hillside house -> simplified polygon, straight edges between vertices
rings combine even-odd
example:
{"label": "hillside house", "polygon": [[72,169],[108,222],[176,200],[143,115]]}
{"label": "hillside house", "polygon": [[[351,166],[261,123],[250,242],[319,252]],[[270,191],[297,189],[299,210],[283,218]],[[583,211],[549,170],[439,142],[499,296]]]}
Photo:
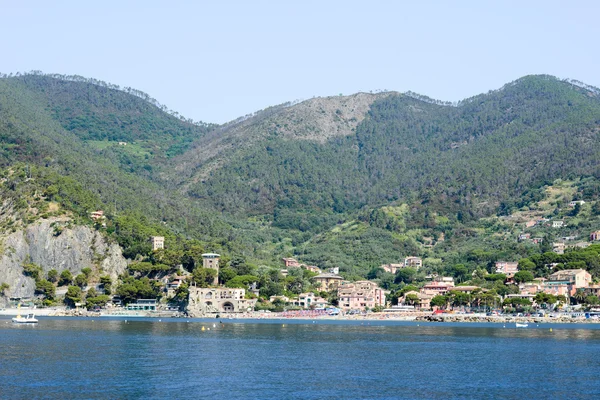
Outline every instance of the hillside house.
{"label": "hillside house", "polygon": [[558,221],[552,221],[552,227],[555,228],[560,228],[564,226],[564,221],[560,220]]}
{"label": "hillside house", "polygon": [[584,288],[588,286],[591,282],[592,278],[590,273],[583,269],[568,269],[555,272],[548,277],[548,282],[552,281],[557,282],[565,282],[577,289],[578,288]]}
{"label": "hillside house", "polygon": [[404,267],[404,264],[384,264],[380,267],[386,272],[394,274],[400,269]]}
{"label": "hillside house", "polygon": [[425,285],[420,289],[420,293],[430,295],[430,294],[437,295],[443,295],[454,288],[454,282],[446,282],[434,281]]}
{"label": "hillside house", "polygon": [[306,293],[301,293],[296,300],[292,300],[292,304],[306,309],[318,308],[322,308],[326,307],[329,303],[327,300],[319,296],[312,292]]}
{"label": "hillside house", "polygon": [[296,259],[292,258],[283,258],[282,261],[283,261],[286,268],[295,267],[300,267],[301,265]]}
{"label": "hillside house", "polygon": [[404,267],[412,267],[418,269],[422,267],[422,259],[419,257],[411,256],[404,258]]}
{"label": "hillside house", "polygon": [[591,232],[590,237],[590,241],[600,241],[600,230],[596,231]]}
{"label": "hillside house", "polygon": [[337,290],[338,286],[344,279],[340,276],[335,274],[329,273],[323,273],[314,277],[313,279],[318,287],[320,291],[326,291]]}
{"label": "hillside house", "polygon": [[165,238],[162,236],[152,236],[150,239],[153,252],[154,251],[161,249],[164,249],[165,242]]}
{"label": "hillside house", "polygon": [[562,242],[556,242],[552,245],[553,248],[553,252],[557,254],[564,254],[564,252],[566,248],[566,244]]}
{"label": "hillside house", "polygon": [[503,274],[507,276],[507,278],[512,278],[518,271],[518,262],[514,262],[498,261],[495,265],[496,268],[495,273],[499,274]]}
{"label": "hillside house", "polygon": [[408,295],[417,295],[419,299],[418,303],[414,304],[415,308],[422,310],[431,308],[431,299],[436,295],[432,293],[425,293],[414,291],[407,291],[402,298],[402,304],[408,304],[406,299]]}
{"label": "hillside house", "polygon": [[522,242],[530,239],[531,234],[529,233],[523,233],[525,234],[520,234],[517,241]]}
{"label": "hillside house", "polygon": [[318,274],[322,273],[321,272],[320,268],[319,268],[316,266],[312,266],[304,265],[303,268],[309,271],[314,272]]}
{"label": "hillside house", "polygon": [[574,201],[569,202],[569,207],[573,208],[574,207],[578,204],[580,205],[580,206],[585,204],[585,201],[581,200],[577,201],[574,200]]}

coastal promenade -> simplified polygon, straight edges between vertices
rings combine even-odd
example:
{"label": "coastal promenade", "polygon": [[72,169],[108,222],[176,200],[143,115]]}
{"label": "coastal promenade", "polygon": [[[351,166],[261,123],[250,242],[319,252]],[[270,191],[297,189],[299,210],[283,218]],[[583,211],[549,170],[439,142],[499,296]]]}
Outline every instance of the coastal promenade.
{"label": "coastal promenade", "polygon": [[14,316],[21,314],[33,313],[37,316],[62,317],[129,317],[152,318],[215,318],[240,321],[261,319],[268,320],[282,320],[291,319],[295,320],[366,321],[382,320],[399,321],[433,322],[440,323],[496,323],[500,324],[513,323],[528,323],[532,324],[555,323],[592,324],[600,323],[600,318],[586,318],[583,314],[574,317],[570,314],[554,314],[544,317],[504,315],[494,315],[490,316],[483,313],[464,314],[456,313],[434,314],[430,311],[422,312],[409,312],[350,314],[329,315],[325,313],[307,310],[282,312],[265,312],[225,313],[194,316],[189,316],[179,312],[163,311],[146,312],[142,311],[129,311],[121,309],[105,310],[101,312],[89,311],[82,309],[67,309],[63,306],[53,308],[10,308],[0,309],[0,316]]}

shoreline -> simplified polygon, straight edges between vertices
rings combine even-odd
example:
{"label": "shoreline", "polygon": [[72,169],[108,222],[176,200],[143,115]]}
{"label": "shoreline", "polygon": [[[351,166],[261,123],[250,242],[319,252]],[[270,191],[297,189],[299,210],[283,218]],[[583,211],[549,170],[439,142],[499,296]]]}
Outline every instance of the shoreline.
{"label": "shoreline", "polygon": [[24,315],[31,313],[44,317],[84,317],[107,318],[146,318],[203,319],[207,320],[216,319],[229,321],[264,320],[272,320],[283,321],[287,320],[324,321],[391,321],[451,323],[485,323],[508,324],[512,323],[531,324],[600,324],[600,318],[587,318],[580,316],[574,318],[570,315],[551,317],[520,317],[508,315],[490,316],[483,314],[433,314],[429,312],[383,313],[371,313],[364,315],[335,315],[303,313],[268,313],[260,312],[224,313],[205,315],[186,315],[180,312],[166,311],[148,312],[140,311],[114,310],[114,312],[96,312],[83,309],[67,310],[63,308],[23,308],[19,309],[13,308],[0,309],[0,316],[15,316],[19,314]]}

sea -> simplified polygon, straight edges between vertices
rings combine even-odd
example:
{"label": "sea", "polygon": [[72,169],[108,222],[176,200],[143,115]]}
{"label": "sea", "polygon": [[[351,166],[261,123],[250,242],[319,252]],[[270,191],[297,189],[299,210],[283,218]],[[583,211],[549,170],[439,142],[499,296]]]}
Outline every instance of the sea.
{"label": "sea", "polygon": [[600,324],[531,324],[526,328],[516,328],[514,324],[458,323],[424,323],[381,320],[235,320],[88,318],[65,318],[39,317],[39,324],[18,326],[5,317],[0,322],[0,399],[351,399],[600,399]]}

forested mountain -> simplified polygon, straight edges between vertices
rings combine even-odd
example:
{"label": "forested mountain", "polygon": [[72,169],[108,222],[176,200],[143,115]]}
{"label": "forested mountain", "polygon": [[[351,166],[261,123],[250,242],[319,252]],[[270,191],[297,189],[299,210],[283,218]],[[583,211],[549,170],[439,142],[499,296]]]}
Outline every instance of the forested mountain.
{"label": "forested mountain", "polygon": [[[246,135],[238,133],[236,137],[251,138],[251,143],[233,148],[226,154],[220,153],[218,160],[199,158],[196,166],[201,178],[183,185],[190,195],[210,200],[224,211],[263,214],[288,215],[290,211],[302,213],[311,211],[341,213],[396,201],[417,202],[465,219],[489,215],[517,203],[522,193],[558,178],[598,174],[600,102],[597,92],[547,76],[529,76],[507,85],[500,90],[468,99],[455,106],[395,93],[386,93],[374,98],[364,119],[341,134],[317,131],[311,136],[293,134],[308,131],[311,121],[289,119],[283,110],[269,117],[269,123],[245,121]],[[202,139],[202,148],[211,149],[210,135]],[[341,106],[334,113],[343,117],[345,112]],[[189,160],[193,156],[186,154],[179,159]],[[263,128],[261,136],[254,134],[258,128]],[[220,137],[214,137],[214,142],[220,144]],[[283,126],[290,134],[282,134]]]}
{"label": "forested mountain", "polygon": [[[142,216],[157,223],[162,221],[182,233],[188,226],[190,232],[202,232],[208,238],[224,234],[212,214],[164,190],[153,178],[152,168],[160,168],[161,163],[185,143],[197,138],[211,129],[209,125],[192,123],[178,119],[145,100],[119,90],[86,82],[61,79],[40,75],[24,75],[0,79],[0,167],[8,167],[20,163],[26,163],[31,174],[36,176],[45,186],[53,185],[59,189],[58,195],[80,216],[86,216],[94,209],[102,208],[112,215],[123,214]],[[119,145],[117,140],[128,144]]]}
{"label": "forested mountain", "polygon": [[576,82],[562,81],[549,76],[527,76],[496,90],[452,105],[411,93],[403,94],[392,92],[320,98],[265,109],[222,126],[190,121],[177,116],[141,92],[81,78],[31,74],[0,78],[0,165],[11,168],[18,164],[22,185],[31,177],[38,186],[31,198],[39,191],[85,221],[92,209],[104,209],[109,219],[108,232],[124,247],[126,257],[147,256],[147,235],[160,233],[184,248],[190,240],[198,240],[203,248],[245,258],[254,265],[277,265],[280,257],[293,255],[320,266],[340,266],[346,276],[365,276],[370,268],[409,255],[427,256],[435,266],[446,260],[468,262],[470,252],[489,239],[495,249],[486,262],[503,254],[508,258],[527,256],[532,248],[510,246],[499,240],[494,227],[505,229],[496,216],[508,215],[544,200],[546,189],[558,179],[573,181],[579,195],[595,202],[598,195],[600,102],[597,90]]}

